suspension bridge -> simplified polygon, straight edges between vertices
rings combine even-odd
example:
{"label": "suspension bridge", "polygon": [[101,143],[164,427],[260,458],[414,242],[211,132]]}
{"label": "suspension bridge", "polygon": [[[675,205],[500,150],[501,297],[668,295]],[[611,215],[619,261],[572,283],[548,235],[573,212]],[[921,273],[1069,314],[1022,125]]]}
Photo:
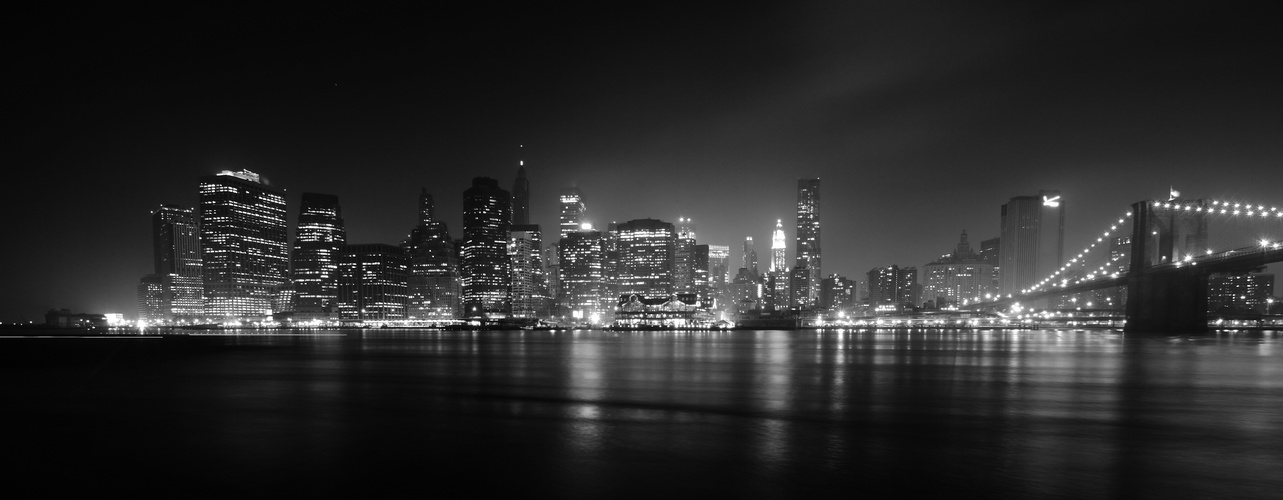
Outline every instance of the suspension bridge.
{"label": "suspension bridge", "polygon": [[[1023,290],[996,297],[978,298],[966,307],[972,311],[1021,310],[1041,303],[1053,309],[1086,293],[1113,289],[1126,291],[1116,294],[1125,305],[1125,330],[1130,331],[1195,331],[1208,329],[1208,277],[1216,273],[1246,273],[1283,260],[1283,210],[1273,206],[1215,199],[1182,199],[1174,197],[1167,200],[1146,200],[1133,203],[1125,214],[1113,221],[1079,252],[1062,265]],[[1217,247],[1230,249],[1214,250],[1209,241],[1209,227],[1266,227],[1268,236],[1233,234],[1217,238]]]}

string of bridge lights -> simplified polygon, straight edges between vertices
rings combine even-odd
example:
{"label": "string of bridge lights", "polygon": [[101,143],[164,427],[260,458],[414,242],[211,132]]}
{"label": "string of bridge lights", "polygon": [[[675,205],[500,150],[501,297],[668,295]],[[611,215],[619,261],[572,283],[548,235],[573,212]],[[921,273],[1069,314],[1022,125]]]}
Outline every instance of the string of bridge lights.
{"label": "string of bridge lights", "polygon": [[[1153,207],[1197,213],[1255,217],[1283,219],[1283,209],[1257,204],[1212,200],[1201,203],[1192,203],[1174,202],[1170,200],[1166,202],[1152,201]],[[1041,291],[1048,285],[1056,285],[1056,276],[1060,276],[1083,260],[1082,265],[1086,265],[1084,258],[1098,244],[1102,243],[1128,218],[1133,214],[1127,211],[1126,216],[1122,218],[1100,237],[1050,276],[1042,280],[1029,289],[1022,290],[1021,294],[1026,294]],[[1095,279],[1097,274],[1117,278],[1118,272],[1107,273],[1110,261],[1095,270],[1075,280],[1073,285]],[[1279,248],[1281,243],[1262,240],[1261,246]],[[1062,288],[1070,284],[1068,278],[1061,278],[1059,283]],[[1184,262],[1191,262],[1193,258],[1192,254],[1186,254]],[[1214,252],[1210,249],[1206,252],[1210,255]],[[1181,262],[1174,263],[1179,266]]]}

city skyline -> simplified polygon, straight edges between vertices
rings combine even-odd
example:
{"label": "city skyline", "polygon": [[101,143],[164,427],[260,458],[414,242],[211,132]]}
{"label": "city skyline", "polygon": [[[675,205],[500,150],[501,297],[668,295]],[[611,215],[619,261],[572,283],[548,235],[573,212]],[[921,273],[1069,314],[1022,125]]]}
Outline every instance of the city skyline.
{"label": "city skyline", "polygon": [[[577,185],[587,200],[587,219],[597,226],[649,217],[671,222],[687,216],[700,226],[700,242],[738,248],[751,235],[764,261],[774,219],[793,220],[797,178],[820,178],[824,183],[824,273],[855,277],[881,265],[922,266],[953,246],[961,229],[979,241],[999,236],[999,206],[1014,196],[1057,189],[1066,199],[1066,253],[1133,201],[1165,197],[1170,186],[1190,197],[1241,197],[1244,201],[1283,204],[1269,188],[1282,184],[1278,77],[1260,63],[1273,35],[1250,12],[1173,7],[1166,10],[1096,6],[994,12],[946,5],[920,10],[904,6],[808,7],[779,11],[694,11],[679,21],[658,7],[620,25],[581,28],[572,39],[536,35],[518,12],[430,35],[392,29],[382,38],[360,39],[398,16],[396,12],[367,11],[350,18],[319,17],[296,21],[269,11],[259,23],[201,12],[182,28],[145,26],[129,37],[77,17],[50,33],[68,35],[63,42],[25,52],[18,64],[22,102],[7,102],[12,118],[26,122],[16,138],[24,165],[6,184],[2,203],[16,235],[33,243],[6,248],[5,288],[0,320],[34,319],[51,307],[100,312],[132,312],[138,279],[151,268],[148,212],[165,203],[194,208],[196,179],[223,170],[253,169],[284,189],[288,221],[295,220],[302,192],[330,193],[342,199],[349,242],[397,244],[412,226],[419,189],[427,186],[454,237],[460,237],[463,193],[473,177],[486,176],[510,187],[522,160],[530,181],[531,219],[548,235],[556,225],[558,191]],[[453,36],[472,43],[506,31],[486,45],[450,53],[418,48]],[[464,76],[398,64],[420,56]],[[229,25],[240,29],[233,45],[216,35]],[[112,42],[82,53],[81,46],[98,36]],[[58,175],[57,190],[41,190],[49,173]],[[484,63],[479,54],[495,46],[506,49]],[[353,28],[347,35],[326,38],[335,26]],[[23,216],[32,206],[45,210],[39,220]],[[521,74],[527,86],[497,77]],[[795,228],[785,223],[786,241],[795,241]]]}

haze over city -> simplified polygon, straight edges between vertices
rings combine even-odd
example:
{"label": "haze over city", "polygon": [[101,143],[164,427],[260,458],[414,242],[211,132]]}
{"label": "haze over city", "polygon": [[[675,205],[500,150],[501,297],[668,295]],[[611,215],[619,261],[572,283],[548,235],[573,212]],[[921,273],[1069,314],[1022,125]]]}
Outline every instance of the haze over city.
{"label": "haze over city", "polygon": [[427,187],[456,238],[460,235],[462,194],[475,176],[490,176],[510,186],[520,159],[531,177],[531,222],[556,227],[556,191],[572,184],[585,192],[589,220],[597,224],[641,218],[694,218],[701,242],[736,247],[747,235],[766,243],[777,219],[783,219],[792,251],[796,179],[818,177],[824,181],[825,271],[854,276],[881,265],[919,266],[951,250],[964,228],[977,241],[998,235],[998,208],[1010,198],[1052,188],[1064,194],[1067,252],[1134,201],[1166,197],[1170,186],[1187,195],[1279,204],[1283,85],[1272,61],[1280,36],[1253,7],[1069,5],[986,8],[969,5],[869,3],[694,8],[648,4],[625,12],[525,7],[480,10],[366,9],[353,12],[238,11],[190,8],[149,15],[112,9],[59,13],[33,11],[19,17],[22,27],[5,35],[16,56],[6,108],[17,158],[0,195],[13,243],[5,245],[0,320],[34,319],[50,308],[129,313],[136,309],[136,282],[151,266],[149,212],[162,203],[194,206],[198,178],[224,169],[257,171],[285,190],[292,225],[303,191],[339,195],[351,243],[399,243],[414,225],[419,187]]}

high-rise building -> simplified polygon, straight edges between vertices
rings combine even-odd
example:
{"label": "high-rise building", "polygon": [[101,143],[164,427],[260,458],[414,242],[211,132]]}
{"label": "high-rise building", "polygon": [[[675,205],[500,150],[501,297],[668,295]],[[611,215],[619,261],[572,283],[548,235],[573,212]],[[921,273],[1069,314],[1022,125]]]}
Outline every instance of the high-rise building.
{"label": "high-rise building", "polygon": [[731,278],[730,271],[730,247],[725,245],[709,245],[709,277],[710,285],[716,288],[730,283]]}
{"label": "high-rise building", "polygon": [[499,187],[497,181],[491,178],[479,177],[473,180],[473,186],[464,192],[464,237],[461,251],[464,315],[468,317],[506,317],[511,311],[510,281],[511,271],[507,248],[510,235],[511,207],[511,195]]}
{"label": "high-rise building", "polygon": [[795,248],[797,265],[804,267],[806,271],[803,282],[799,285],[805,293],[793,301],[803,308],[814,308],[818,306],[822,279],[821,268],[820,193],[820,179],[798,179],[796,244]]}
{"label": "high-rise building", "polygon": [[758,263],[758,257],[755,249],[755,245],[752,236],[747,236],[743,244],[742,267],[748,271],[751,275],[755,276],[759,274]]}
{"label": "high-rise building", "polygon": [[445,221],[434,220],[434,199],[424,187],[420,196],[420,220],[402,246],[409,259],[410,273],[408,280],[408,297],[407,314],[410,319],[444,320],[459,317],[461,313],[461,287],[455,241],[451,238]]}
{"label": "high-rise building", "polygon": [[896,265],[871,269],[867,274],[868,278],[868,297],[870,305],[881,311],[896,310],[912,307],[918,303],[917,269],[913,267],[902,268]]}
{"label": "high-rise building", "polygon": [[193,321],[204,316],[203,266],[198,228],[193,210],[170,205],[162,205],[152,213],[154,273],[144,278],[139,287],[140,318],[150,322],[180,322]]}
{"label": "high-rise building", "polygon": [[338,259],[346,243],[346,234],[338,197],[333,195],[313,193],[303,193],[295,239],[291,255],[295,300],[294,312],[302,314],[329,314],[337,297]]}
{"label": "high-rise building", "polygon": [[1063,261],[1063,239],[1065,203],[1058,191],[1044,191],[1035,196],[1020,196],[1011,198],[1009,202],[1002,205],[1000,245],[999,255],[1000,263],[1000,283],[999,292],[1004,295],[1017,294],[1035,284],[1041,279],[1049,276],[1059,268]]}
{"label": "high-rise building", "polygon": [[677,234],[673,224],[654,219],[637,219],[618,225],[619,267],[619,291],[621,295],[636,294],[646,297],[665,297],[673,294],[673,275]]}
{"label": "high-rise building", "polygon": [[542,234],[539,226],[532,224],[514,224],[510,230],[508,253],[511,263],[511,311],[513,317],[524,318],[548,317],[551,301],[546,282],[542,260]]}
{"label": "high-rise building", "polygon": [[513,187],[512,197],[513,205],[512,204],[513,217],[512,224],[517,225],[526,225],[530,224],[530,217],[529,215],[530,203],[529,183],[524,166],[524,160],[519,161],[519,169]]}
{"label": "high-rise building", "polygon": [[832,274],[823,280],[822,279],[820,307],[832,311],[853,307],[856,301],[855,284],[853,281],[837,274]]}
{"label": "high-rise building", "polygon": [[273,313],[271,305],[276,289],[287,282],[288,254],[285,198],[283,192],[272,187],[266,179],[251,171],[242,170],[237,172],[225,171],[215,175],[202,177],[200,183],[200,236],[204,284],[205,314],[212,318],[228,319],[265,316]]}
{"label": "high-rise building", "polygon": [[404,252],[396,246],[385,244],[363,244],[359,245],[346,245],[339,260],[339,289],[338,304],[341,319],[369,321],[400,320],[407,318],[409,263]]}
{"label": "high-rise building", "polygon": [[953,252],[923,266],[922,281],[922,301],[931,301],[940,308],[958,304],[965,300],[984,299],[986,295],[992,295],[998,292],[993,283],[993,266],[981,259],[980,255],[973,252],[969,244],[967,233],[964,229]]}
{"label": "high-rise building", "polygon": [[580,231],[585,220],[586,207],[583,193],[576,187],[567,187],[561,189],[560,198],[560,210],[559,219],[560,237],[563,238],[570,233]]}
{"label": "high-rise building", "polygon": [[674,265],[673,280],[674,292],[683,294],[696,293],[696,267],[693,252],[696,241],[695,236],[695,227],[691,218],[679,217],[677,226],[677,236],[674,257]]}
{"label": "high-rise building", "polygon": [[770,272],[783,272],[787,275],[789,269],[786,263],[786,248],[785,237],[782,226],[782,220],[777,219],[777,224],[773,233],[771,254]]}
{"label": "high-rise building", "polygon": [[701,303],[710,303],[714,298],[709,276],[710,262],[710,245],[691,245],[688,255],[691,264],[692,272],[692,289]]}
{"label": "high-rise building", "polygon": [[1208,312],[1214,314],[1263,314],[1267,312],[1274,286],[1274,274],[1237,272],[1239,273],[1213,273],[1208,278]]}
{"label": "high-rise building", "polygon": [[562,275],[559,303],[564,315],[569,316],[575,322],[592,322],[595,317],[597,321],[602,321],[617,297],[610,296],[605,274],[605,240],[600,231],[582,230],[567,234],[560,242],[560,268]]}

